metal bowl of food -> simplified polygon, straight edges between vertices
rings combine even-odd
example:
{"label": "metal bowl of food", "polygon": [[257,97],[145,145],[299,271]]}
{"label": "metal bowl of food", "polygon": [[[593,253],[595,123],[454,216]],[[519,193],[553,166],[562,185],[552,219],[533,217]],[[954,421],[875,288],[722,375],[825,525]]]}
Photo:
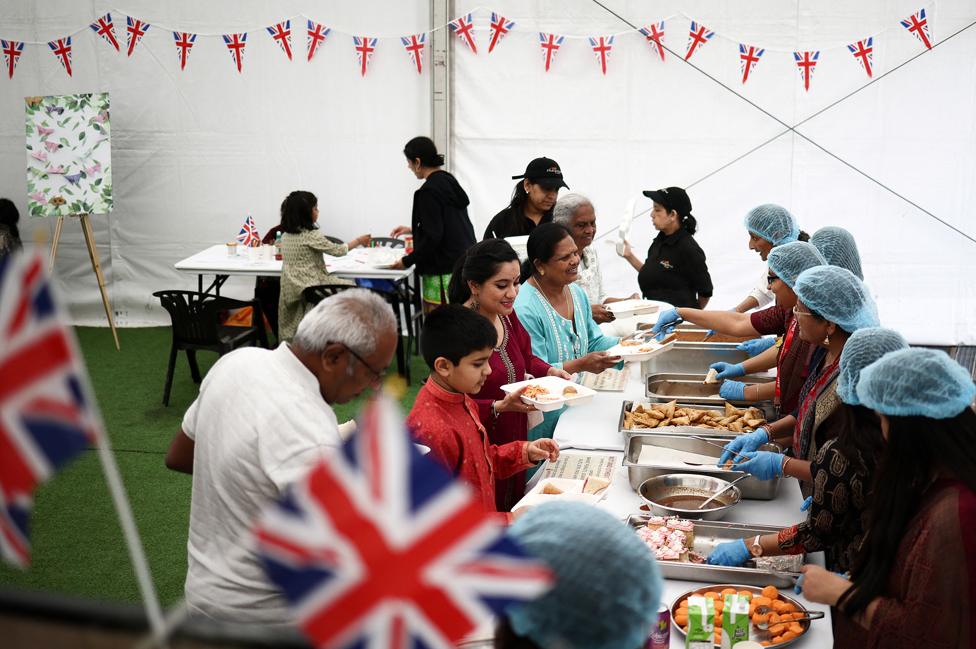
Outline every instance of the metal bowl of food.
{"label": "metal bowl of food", "polygon": [[730,482],[712,476],[691,474],[668,474],[646,479],[638,488],[638,494],[654,515],[661,516],[676,516],[686,519],[721,520],[731,508],[738,504],[741,498],[741,493],[737,486],[732,486],[719,495],[703,509],[697,508],[709,498],[729,486]]}

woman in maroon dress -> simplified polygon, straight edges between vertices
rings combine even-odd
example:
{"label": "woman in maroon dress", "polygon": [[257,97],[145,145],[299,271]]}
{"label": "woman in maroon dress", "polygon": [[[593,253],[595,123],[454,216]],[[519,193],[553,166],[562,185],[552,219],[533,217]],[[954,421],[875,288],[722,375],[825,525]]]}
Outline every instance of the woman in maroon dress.
{"label": "woman in maroon dress", "polygon": [[[510,405],[502,403],[505,396],[500,386],[524,380],[527,374],[537,377],[552,375],[569,379],[570,375],[561,369],[552,367],[532,353],[531,339],[514,312],[514,302],[519,290],[520,265],[518,257],[509,243],[501,239],[489,239],[473,245],[456,263],[449,288],[449,302],[466,305],[492,322],[498,334],[497,344],[490,358],[491,373],[480,392],[473,396],[478,405],[480,417],[492,444],[527,440],[528,414],[535,410],[533,406],[519,402]],[[510,478],[496,481],[496,503],[499,511],[508,511],[524,494],[527,474],[523,471]]]}

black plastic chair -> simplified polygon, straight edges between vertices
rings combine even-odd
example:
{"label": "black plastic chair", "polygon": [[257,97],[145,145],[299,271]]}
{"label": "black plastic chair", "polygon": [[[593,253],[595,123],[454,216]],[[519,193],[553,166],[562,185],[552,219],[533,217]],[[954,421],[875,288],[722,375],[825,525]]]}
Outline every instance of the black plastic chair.
{"label": "black plastic chair", "polygon": [[[196,358],[196,350],[217,352],[221,356],[233,350],[247,345],[268,347],[260,300],[245,301],[193,291],[165,290],[153,293],[171,316],[173,338],[169,358],[162,405],[168,406],[177,354],[181,350],[186,352],[192,379],[196,384],[202,381]],[[251,327],[235,327],[221,326],[219,319],[221,312],[246,307],[252,307]]]}

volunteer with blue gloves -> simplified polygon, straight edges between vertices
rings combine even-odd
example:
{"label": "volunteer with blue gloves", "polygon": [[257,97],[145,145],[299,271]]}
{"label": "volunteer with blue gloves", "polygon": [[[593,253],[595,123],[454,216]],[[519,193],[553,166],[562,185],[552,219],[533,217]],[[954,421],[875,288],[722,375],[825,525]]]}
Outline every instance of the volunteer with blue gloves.
{"label": "volunteer with blue gloves", "polygon": [[583,503],[562,501],[545,504],[533,508],[515,521],[508,533],[525,551],[547,563],[554,574],[554,588],[535,600],[509,607],[496,626],[494,647],[501,649],[553,648],[572,649],[632,649],[643,647],[657,618],[663,587],[660,571],[652,554],[632,530],[605,511]]}
{"label": "volunteer with blue gloves", "polygon": [[[722,397],[734,401],[753,401],[774,400],[781,415],[795,411],[806,374],[810,348],[808,343],[800,340],[798,329],[792,309],[796,303],[796,295],[793,288],[797,278],[803,271],[826,263],[823,257],[811,244],[797,241],[778,246],[770,252],[767,259],[769,268],[768,283],[776,298],[776,305],[750,314],[710,311],[684,308],[668,310],[661,314],[653,331],[662,336],[672,329],[678,320],[683,319],[733,335],[749,335],[766,334],[783,335],[782,345],[764,352],[740,364],[715,363],[711,366],[719,371],[718,379],[724,380],[719,390]],[[777,382],[750,385],[729,379],[766,369],[777,367]]]}
{"label": "volunteer with blue gloves", "polygon": [[973,559],[976,537],[976,414],[971,407],[976,391],[971,374],[941,351],[910,349],[889,353],[863,370],[855,391],[862,404],[880,415],[885,445],[875,476],[876,488],[868,522],[870,532],[857,558],[850,583],[817,566],[806,566],[802,593],[807,599],[834,607],[835,648],[972,647],[976,641],[976,630],[971,612],[976,596],[976,563]]}
{"label": "volunteer with blue gloves", "polygon": [[[822,425],[836,431],[836,438],[827,441],[818,451],[812,463],[773,453],[745,453],[751,458],[745,464],[754,463],[754,474],[760,477],[781,474],[808,480],[814,484],[813,495],[807,500],[809,512],[806,521],[776,533],[759,537],[756,552],[766,555],[794,554],[824,551],[828,569],[841,572],[849,570],[864,539],[867,504],[870,498],[874,471],[883,450],[883,439],[878,419],[874,412],[860,404],[855,390],[862,369],[890,352],[909,347],[903,337],[894,330],[872,327],[860,329],[851,335],[841,354],[837,393],[843,404]],[[709,557],[709,563],[721,565],[741,565],[753,556],[744,540],[721,543]]]}
{"label": "volunteer with blue gloves", "polygon": [[845,268],[850,271],[863,281],[863,275],[859,253],[854,237],[850,232],[842,228],[834,226],[827,226],[816,231],[810,239],[810,243],[814,245],[825,258],[828,264]]}

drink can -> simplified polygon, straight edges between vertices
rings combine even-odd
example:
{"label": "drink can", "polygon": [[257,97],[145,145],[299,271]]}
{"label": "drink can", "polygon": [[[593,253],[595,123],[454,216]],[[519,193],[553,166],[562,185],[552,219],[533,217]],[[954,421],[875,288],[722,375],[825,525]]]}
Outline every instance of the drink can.
{"label": "drink can", "polygon": [[414,241],[412,235],[404,235],[404,246],[406,254],[412,253],[414,249]]}
{"label": "drink can", "polygon": [[645,649],[668,649],[670,646],[670,608],[665,604],[661,604],[655,621],[652,627],[650,635],[645,645]]}

